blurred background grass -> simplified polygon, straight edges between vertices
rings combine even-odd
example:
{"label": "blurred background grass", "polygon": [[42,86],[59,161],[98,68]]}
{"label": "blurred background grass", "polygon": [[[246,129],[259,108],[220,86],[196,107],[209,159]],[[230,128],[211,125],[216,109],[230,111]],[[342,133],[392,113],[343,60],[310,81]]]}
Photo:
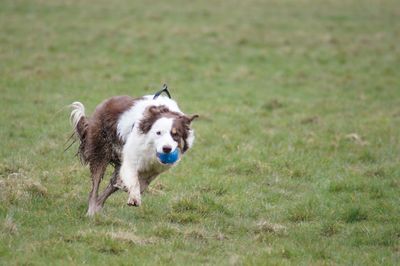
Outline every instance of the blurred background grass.
{"label": "blurred background grass", "polygon": [[[399,260],[399,190],[400,54],[400,4],[395,0],[333,1],[173,1],[44,1],[1,1],[0,6],[0,85],[1,97],[0,136],[1,174],[0,193],[0,255],[2,264],[111,264],[185,264],[189,261],[208,264],[396,264]],[[70,130],[66,105],[76,100],[83,102],[89,115],[97,104],[107,97],[124,94],[139,96],[157,91],[164,82],[169,84],[172,94],[186,113],[198,113],[202,118],[194,125],[197,137],[195,146],[178,167],[163,175],[154,183],[141,208],[137,209],[125,207],[126,195],[120,192],[108,201],[103,213],[91,221],[84,216],[90,183],[88,170],[81,166],[74,154],[76,147],[63,153]]]}

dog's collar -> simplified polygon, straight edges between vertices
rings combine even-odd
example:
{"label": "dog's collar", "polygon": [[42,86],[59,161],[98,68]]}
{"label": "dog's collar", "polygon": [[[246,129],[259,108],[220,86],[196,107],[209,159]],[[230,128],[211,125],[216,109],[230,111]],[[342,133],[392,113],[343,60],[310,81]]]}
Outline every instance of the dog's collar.
{"label": "dog's collar", "polygon": [[157,99],[164,91],[171,100],[171,96],[168,90],[168,88],[167,84],[164,84],[161,90],[154,94],[153,100]]}

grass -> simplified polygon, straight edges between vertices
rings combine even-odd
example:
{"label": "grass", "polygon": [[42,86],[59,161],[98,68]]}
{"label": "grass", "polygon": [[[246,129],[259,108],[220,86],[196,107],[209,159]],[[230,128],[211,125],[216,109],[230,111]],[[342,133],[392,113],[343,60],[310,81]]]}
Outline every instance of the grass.
{"label": "grass", "polygon": [[[353,264],[358,265],[394,265],[400,262],[400,169],[399,165],[400,81],[400,4],[396,0],[334,1],[177,1],[5,1],[0,2],[0,84],[2,113],[0,119],[0,264],[9,265],[77,264],[182,265],[188,264],[301,265]],[[151,187],[140,208],[126,207],[126,193],[119,193],[110,198],[101,214],[92,219],[85,217],[90,182],[87,168],[80,165],[74,154],[76,146],[63,153],[70,130],[66,105],[75,100],[83,101],[89,114],[101,100],[114,95],[126,94],[138,96],[156,91],[166,81],[184,112],[201,114],[201,119],[194,124],[197,136],[196,144],[179,166],[159,177]]]}

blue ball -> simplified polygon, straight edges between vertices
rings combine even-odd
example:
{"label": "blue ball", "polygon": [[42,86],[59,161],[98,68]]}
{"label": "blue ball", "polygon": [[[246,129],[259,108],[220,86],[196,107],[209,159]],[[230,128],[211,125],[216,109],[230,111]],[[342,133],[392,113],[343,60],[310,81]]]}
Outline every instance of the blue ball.
{"label": "blue ball", "polygon": [[157,156],[162,163],[165,164],[172,164],[176,162],[179,158],[179,150],[177,147],[175,150],[169,153],[158,153],[157,151]]}

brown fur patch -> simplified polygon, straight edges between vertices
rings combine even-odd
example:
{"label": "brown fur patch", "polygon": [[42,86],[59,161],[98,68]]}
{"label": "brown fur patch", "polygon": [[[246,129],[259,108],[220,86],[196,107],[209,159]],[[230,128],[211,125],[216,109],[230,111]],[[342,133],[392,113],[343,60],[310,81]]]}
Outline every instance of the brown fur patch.
{"label": "brown fur patch", "polygon": [[177,142],[182,152],[182,153],[186,152],[188,148],[187,139],[189,134],[190,126],[190,121],[188,117],[184,116],[180,116],[180,117],[174,119],[172,127],[175,130],[171,130],[171,135],[173,139]]}
{"label": "brown fur patch", "polygon": [[81,137],[81,146],[79,151],[84,162],[90,164],[91,168],[96,168],[100,165],[111,163],[115,165],[120,164],[120,151],[123,145],[117,135],[117,126],[118,120],[121,114],[133,106],[136,101],[140,99],[135,99],[129,96],[117,96],[106,100],[97,107],[92,117],[86,119],[87,125],[82,129],[78,127],[78,132],[80,136],[84,136],[84,138]]}
{"label": "brown fur patch", "polygon": [[158,106],[150,106],[146,109],[144,117],[140,122],[139,127],[140,132],[143,134],[147,134],[150,130],[155,122],[159,119],[163,117],[171,118],[175,118],[183,115],[179,114],[181,113],[174,112],[169,110],[166,106],[162,105]]}

